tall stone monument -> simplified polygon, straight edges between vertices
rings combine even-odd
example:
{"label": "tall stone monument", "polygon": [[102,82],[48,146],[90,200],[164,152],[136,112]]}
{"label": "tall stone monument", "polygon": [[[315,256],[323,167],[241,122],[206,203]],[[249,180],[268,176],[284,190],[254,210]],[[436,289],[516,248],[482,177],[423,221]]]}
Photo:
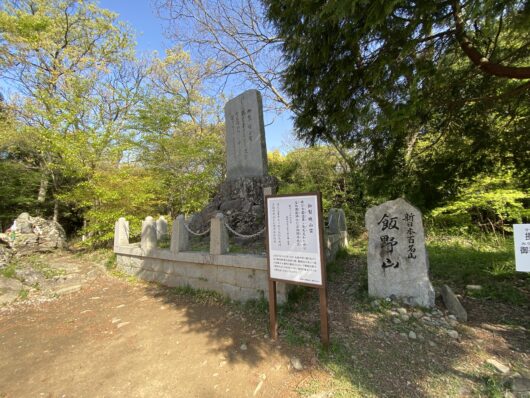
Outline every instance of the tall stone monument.
{"label": "tall stone monument", "polygon": [[256,90],[248,90],[228,102],[225,106],[225,115],[226,137],[225,141],[226,149],[226,157],[227,179],[231,180],[243,177],[261,177],[267,175],[268,170],[262,104],[261,94]]}
{"label": "tall stone monument", "polygon": [[277,191],[278,183],[276,178],[268,175],[267,157],[263,116],[263,109],[261,96],[258,90],[249,90],[227,102],[225,109],[225,125],[226,167],[227,171],[226,180],[220,185],[218,193],[213,199],[201,212],[194,215],[190,222],[190,226],[196,233],[206,230],[210,224],[210,219],[220,212],[224,214],[226,222],[236,231],[245,235],[250,235],[262,229],[264,225],[264,207],[263,188],[270,187],[273,194]]}
{"label": "tall stone monument", "polygon": [[400,198],[369,209],[365,216],[365,224],[369,234],[368,251],[368,288],[370,296],[386,298],[393,295],[409,304],[430,307],[434,306],[435,293],[428,276],[428,259],[425,247],[425,239],[421,212],[405,200]]}

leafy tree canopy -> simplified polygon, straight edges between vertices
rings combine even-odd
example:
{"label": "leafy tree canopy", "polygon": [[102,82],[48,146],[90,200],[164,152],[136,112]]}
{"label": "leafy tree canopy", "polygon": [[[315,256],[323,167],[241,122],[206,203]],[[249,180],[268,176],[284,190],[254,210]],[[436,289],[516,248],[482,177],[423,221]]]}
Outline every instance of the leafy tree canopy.
{"label": "leafy tree canopy", "polygon": [[512,165],[520,177],[529,171],[528,157],[517,155],[528,151],[529,145],[525,137],[530,119],[530,54],[530,3],[521,1],[419,2],[371,2],[343,0],[325,1],[288,1],[266,0],[269,16],[284,41],[283,50],[288,64],[284,77],[285,87],[292,100],[298,136],[310,143],[327,141],[342,147],[353,169],[362,169],[368,193],[394,197],[406,194],[423,207],[432,207],[456,194],[457,188],[477,175],[497,169],[501,165]]}

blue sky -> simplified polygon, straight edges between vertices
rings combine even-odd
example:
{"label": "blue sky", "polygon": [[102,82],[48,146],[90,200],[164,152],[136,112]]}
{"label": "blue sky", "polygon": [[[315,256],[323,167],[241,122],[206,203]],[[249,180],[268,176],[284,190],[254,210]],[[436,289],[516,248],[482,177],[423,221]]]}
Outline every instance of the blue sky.
{"label": "blue sky", "polygon": [[[158,18],[150,0],[100,0],[99,5],[118,14],[120,20],[127,22],[136,33],[137,49],[138,53],[157,51],[162,55],[167,48],[171,47],[170,41],[164,37],[165,21]],[[290,114],[286,112],[279,116],[271,113],[266,112],[265,115],[267,149],[270,151],[278,149],[284,153],[291,149],[287,143],[293,143],[290,132],[292,129],[292,122],[290,118]],[[224,91],[228,93],[234,91],[228,86]]]}

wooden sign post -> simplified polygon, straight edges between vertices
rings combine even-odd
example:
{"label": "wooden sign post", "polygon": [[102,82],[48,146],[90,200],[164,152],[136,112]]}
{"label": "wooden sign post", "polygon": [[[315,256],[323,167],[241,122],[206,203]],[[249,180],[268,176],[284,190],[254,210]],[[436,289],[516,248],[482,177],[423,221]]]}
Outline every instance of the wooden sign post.
{"label": "wooden sign post", "polygon": [[318,288],[320,299],[321,341],[324,346],[329,346],[329,331],[327,302],[325,255],[323,241],[323,226],[321,194],[319,192],[289,195],[265,196],[267,232],[266,236],[269,279],[269,307],[271,338],[276,340],[278,336],[277,323],[276,282],[281,282]]}

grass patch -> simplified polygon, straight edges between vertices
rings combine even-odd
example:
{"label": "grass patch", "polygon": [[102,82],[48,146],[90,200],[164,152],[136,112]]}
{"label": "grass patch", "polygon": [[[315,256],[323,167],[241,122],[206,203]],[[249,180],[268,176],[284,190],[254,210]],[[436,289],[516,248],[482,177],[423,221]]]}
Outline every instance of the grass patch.
{"label": "grass patch", "polygon": [[16,276],[16,264],[15,262],[11,262],[5,267],[1,269],[0,270],[0,275],[7,278],[15,278]]}
{"label": "grass patch", "polygon": [[264,298],[259,299],[255,299],[249,300],[245,302],[233,302],[233,304],[240,308],[243,311],[249,315],[255,317],[260,317],[268,319],[268,305],[269,307],[268,301]]}
{"label": "grass patch", "polygon": [[210,304],[214,303],[219,304],[226,304],[230,303],[230,299],[217,292],[209,290],[203,289],[196,289],[188,285],[184,285],[186,286],[176,287],[171,289],[172,293],[179,296],[185,296],[191,298],[195,301],[200,304]]}
{"label": "grass patch", "polygon": [[476,297],[485,298],[516,305],[522,305],[527,302],[530,289],[530,279],[527,274],[515,272],[513,240],[491,235],[484,235],[446,236],[439,234],[434,234],[428,238],[427,246],[430,260],[431,273],[435,283],[439,285],[447,284],[461,290],[468,284],[476,284],[484,286],[482,290],[471,293]]}
{"label": "grass patch", "polygon": [[209,252],[210,248],[210,242],[209,235],[205,236],[207,237],[202,237],[190,236],[189,239],[189,246],[188,246],[190,251]]}
{"label": "grass patch", "polygon": [[18,294],[18,298],[21,300],[25,300],[28,299],[29,295],[29,290],[25,289],[21,289]]}
{"label": "grass patch", "polygon": [[112,253],[107,259],[104,263],[105,268],[110,271],[116,269],[117,265],[117,257],[115,253]]}
{"label": "grass patch", "polygon": [[333,261],[326,263],[326,271],[328,280],[333,281],[340,277],[344,272],[344,263],[348,258],[350,256],[349,247],[345,247],[339,249],[335,258]]}
{"label": "grass patch", "polygon": [[66,271],[63,269],[49,267],[45,262],[43,262],[41,258],[37,257],[28,257],[27,262],[33,270],[40,272],[46,279],[51,279],[55,277],[62,276],[66,275]]}
{"label": "grass patch", "polygon": [[134,275],[130,275],[116,268],[112,268],[114,269],[109,269],[109,274],[113,276],[118,278],[123,279],[129,283],[133,284],[137,284],[142,283],[142,281]]}
{"label": "grass patch", "polygon": [[477,379],[481,381],[483,385],[479,385],[480,391],[480,396],[491,398],[503,398],[505,395],[505,390],[503,382],[500,377],[495,373],[495,369],[490,364],[485,364],[478,375]]}
{"label": "grass patch", "polygon": [[[530,274],[515,272],[513,239],[497,235],[485,234],[450,235],[444,232],[435,230],[429,232],[427,239],[427,248],[429,259],[431,276],[433,283],[438,286],[447,284],[457,291],[463,292],[467,284],[482,285],[482,290],[466,292],[469,296],[497,301],[512,305],[526,305],[530,297]],[[360,261],[365,262],[367,251],[367,236],[360,236],[351,240],[348,255]],[[368,301],[367,288],[367,267],[361,267],[356,279],[362,283],[355,295],[355,300]],[[332,265],[329,273],[332,278],[334,270]]]}
{"label": "grass patch", "polygon": [[479,396],[484,396],[490,398],[503,398],[505,395],[505,390],[503,386],[501,381],[494,377],[489,375],[481,377],[482,383],[482,387],[480,393],[482,394]]}
{"label": "grass patch", "polygon": [[[247,254],[264,255],[266,252],[264,240],[260,239],[248,242],[243,241],[236,239],[232,236],[229,237],[229,254]],[[210,239],[209,235],[204,237],[190,236],[189,241],[189,251],[209,252],[210,248]]]}
{"label": "grass patch", "polygon": [[13,278],[20,279],[23,283],[25,278],[17,277],[16,270],[19,269],[30,268],[38,272],[43,275],[47,279],[51,279],[58,276],[62,276],[66,274],[66,270],[58,268],[51,267],[46,264],[39,256],[35,255],[33,256],[29,256],[17,259],[13,261],[6,267],[0,271],[1,275],[8,278]]}
{"label": "grass patch", "polygon": [[318,355],[320,363],[333,375],[332,387],[333,391],[333,397],[339,397],[343,398],[350,397],[368,397],[373,395],[370,391],[363,386],[368,378],[359,363],[355,361],[351,354],[351,348],[337,340],[333,340],[327,350],[321,348]]}
{"label": "grass patch", "polygon": [[169,235],[165,235],[161,237],[157,242],[158,247],[162,249],[169,249],[170,247],[171,240]]}

